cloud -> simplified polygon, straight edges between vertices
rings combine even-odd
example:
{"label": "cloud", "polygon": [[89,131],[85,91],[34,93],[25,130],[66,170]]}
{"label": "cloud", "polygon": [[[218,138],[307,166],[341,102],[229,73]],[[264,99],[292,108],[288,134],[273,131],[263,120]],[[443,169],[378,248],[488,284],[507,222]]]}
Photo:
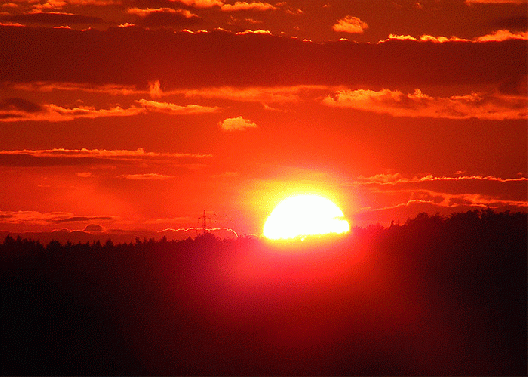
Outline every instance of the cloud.
{"label": "cloud", "polygon": [[104,230],[102,226],[97,224],[88,224],[84,229],[83,231],[88,232],[103,232]]}
{"label": "cloud", "polygon": [[[212,154],[174,153],[169,153],[147,152],[142,148],[135,150],[110,150],[88,149],[84,148],[80,149],[74,149],[54,148],[56,149],[38,150],[8,150],[0,151],[0,166],[66,166],[106,164],[110,162],[115,163],[123,163],[143,161],[170,162],[168,161],[210,158]],[[78,173],[81,177],[87,177],[86,173]]]}
{"label": "cloud", "polygon": [[220,109],[217,107],[209,107],[197,105],[190,105],[182,106],[164,102],[152,101],[141,99],[136,102],[140,103],[142,107],[151,111],[161,112],[171,114],[191,114],[210,113],[218,111]]}
{"label": "cloud", "polygon": [[83,222],[97,220],[111,220],[115,219],[113,217],[105,216],[74,216],[72,217],[60,218],[56,220],[53,220],[53,222],[58,223],[62,223],[69,222],[67,223],[74,222]]}
{"label": "cloud", "polygon": [[431,35],[424,34],[418,39],[410,35],[405,35],[389,34],[389,37],[387,39],[381,40],[377,43],[383,43],[389,41],[412,41],[431,42],[435,43],[458,42],[470,42],[470,39],[464,39],[453,36],[448,38],[446,37],[435,37]]}
{"label": "cloud", "polygon": [[213,157],[209,154],[168,153],[146,152],[143,148],[139,148],[136,150],[122,150],[90,149],[83,148],[81,149],[75,149],[53,148],[55,149],[39,150],[24,150],[0,151],[0,155],[29,155],[37,157],[55,157],[59,156],[72,157],[91,157],[116,159],[131,158],[135,159],[140,158],[176,158],[189,157],[196,158]]}
{"label": "cloud", "polygon": [[118,106],[108,109],[99,109],[89,106],[80,106],[72,108],[67,108],[59,106],[53,104],[39,105],[20,99],[15,99],[11,98],[0,103],[0,122],[29,121],[46,121],[53,122],[73,120],[79,118],[94,118],[105,117],[128,116],[136,115],[145,111],[145,109],[134,107],[124,109]]}
{"label": "cloud", "polygon": [[185,9],[180,9],[176,10],[171,8],[129,8],[126,13],[137,15],[138,19],[135,23],[138,25],[151,27],[172,25],[181,26],[191,25],[200,22],[200,17]]}
{"label": "cloud", "polygon": [[377,43],[383,43],[389,41],[412,41],[431,42],[435,43],[458,42],[471,42],[471,40],[459,38],[455,36],[452,36],[448,38],[443,36],[436,37],[430,35],[424,34],[418,38],[416,38],[410,35],[397,35],[391,33],[386,40],[381,40]]}
{"label": "cloud", "polygon": [[[56,82],[81,83],[88,88],[111,83],[116,89],[129,87],[142,88],[148,93],[149,83],[158,79],[164,91],[180,89],[230,86],[235,87],[268,87],[310,85],[397,87],[402,86],[419,88],[432,83],[439,86],[457,84],[499,84],[508,78],[526,71],[526,42],[521,40],[510,40],[494,43],[451,42],[441,43],[390,40],[379,44],[368,44],[345,42],[310,43],[278,36],[254,34],[237,35],[231,32],[217,30],[207,33],[169,32],[161,30],[145,30],[141,28],[109,28],[105,30],[73,30],[45,28],[36,30],[28,27],[0,27],[3,41],[0,65],[0,82],[9,83]],[[133,44],[114,42],[132,40]]]}
{"label": "cloud", "polygon": [[[376,195],[376,192],[370,193],[361,193],[365,196],[374,195],[375,200],[370,200],[370,203],[377,203],[376,207],[369,207],[359,208],[353,217],[356,223],[370,224],[387,221],[388,219],[403,220],[413,217],[420,213],[437,213],[444,216],[454,213],[464,212],[469,210],[490,208],[500,212],[505,211],[526,212],[528,208],[528,202],[524,193],[520,199],[513,198],[506,192],[504,187],[495,193],[485,194],[478,192],[451,192],[444,190],[420,188],[415,188],[404,189],[387,193]],[[449,189],[452,191],[456,189],[461,190],[467,189],[467,185],[465,184]],[[524,182],[524,186],[523,193],[527,190]]]}
{"label": "cloud", "polygon": [[190,98],[195,97],[224,99],[234,101],[255,102],[276,103],[297,102],[301,100],[301,96],[310,93],[315,92],[332,90],[331,87],[320,85],[300,85],[296,86],[284,86],[262,87],[249,87],[241,88],[228,86],[220,87],[212,87],[200,89],[190,89],[176,92],[181,93]]}
{"label": "cloud", "polygon": [[7,15],[0,15],[0,20],[18,23],[34,24],[57,25],[89,24],[101,24],[105,22],[101,18],[82,15],[59,12],[36,12],[34,13]]}
{"label": "cloud", "polygon": [[389,34],[388,38],[384,40],[381,40],[377,43],[384,43],[384,42],[397,40],[402,41],[417,41],[438,43],[455,42],[468,42],[475,43],[495,41],[520,40],[528,40],[528,32],[521,31],[516,33],[501,29],[480,37],[477,37],[471,40],[467,39],[459,38],[455,36],[448,37],[441,36],[437,37],[425,34],[418,39],[410,35],[403,35]]}
{"label": "cloud", "polygon": [[272,34],[270,30],[264,30],[260,29],[254,30],[249,30],[249,29],[242,32],[238,32],[236,33],[237,35],[254,34],[265,34],[270,35]]}
{"label": "cloud", "polygon": [[158,98],[162,96],[162,92],[160,87],[160,83],[159,80],[155,80],[157,81],[151,82],[149,84],[149,92],[151,97],[154,98]]}
{"label": "cloud", "polygon": [[6,22],[0,22],[0,26],[5,27],[25,27],[25,25],[20,23]]}
{"label": "cloud", "polygon": [[163,180],[175,178],[173,176],[161,175],[162,174],[152,173],[147,173],[145,174],[130,174],[119,176],[122,178],[132,180]]}
{"label": "cloud", "polygon": [[[177,115],[182,114],[193,114],[210,113],[218,111],[218,107],[209,107],[197,105],[190,105],[182,106],[164,102],[151,101],[143,99],[136,101],[141,107],[132,106],[128,108],[124,108],[117,106],[107,109],[97,109],[92,106],[87,106],[81,105],[77,107],[67,108],[52,104],[39,105],[20,98],[8,98],[0,101],[0,122],[33,121],[47,121],[51,122],[68,121],[80,118],[94,118],[107,117],[130,116],[138,115],[147,111],[154,112],[159,112]],[[155,85],[151,89],[151,93],[157,94],[161,95],[161,91]]]}
{"label": "cloud", "polygon": [[278,8],[268,3],[258,2],[246,3],[248,2],[236,2],[233,5],[229,4],[223,4],[220,9],[225,12],[237,11],[244,10],[252,10],[259,11],[274,10]]}
{"label": "cloud", "polygon": [[31,102],[21,98],[7,98],[0,101],[0,117],[3,112],[5,114],[11,112],[15,113],[20,112],[26,112],[31,113],[38,112],[42,111],[42,107],[37,104]]}
{"label": "cloud", "polygon": [[393,174],[379,174],[368,177],[359,176],[353,183],[357,185],[369,184],[386,185],[394,185],[402,183],[415,183],[435,181],[490,181],[503,183],[514,182],[528,182],[528,177],[507,178],[503,178],[492,176],[473,175],[471,176],[457,176],[453,177],[443,176],[436,177],[431,174],[420,177],[406,178],[399,173],[395,173]]}
{"label": "cloud", "polygon": [[436,176],[431,174],[420,176],[406,177],[399,173],[390,173],[388,174],[378,174],[367,177],[360,176],[345,185],[352,186],[368,203],[377,203],[376,207],[363,208],[360,212],[368,212],[391,211],[398,209],[405,209],[405,212],[395,212],[395,217],[410,216],[409,207],[415,209],[422,208],[417,213],[426,210],[430,212],[441,211],[444,215],[446,210],[453,211],[467,210],[475,207],[484,208],[489,207],[502,210],[510,209],[517,210],[528,210],[528,201],[526,197],[528,178],[520,174],[514,178],[506,178],[494,176],[472,175]]}
{"label": "cloud", "polygon": [[[44,9],[48,10],[53,9],[61,9],[67,5],[76,5],[85,6],[89,5],[94,6],[100,6],[119,5],[123,2],[119,0],[70,0],[66,1],[60,0],[48,0],[42,4],[38,3],[33,5],[33,9],[41,10]],[[30,4],[34,1],[29,1]]]}
{"label": "cloud", "polygon": [[179,2],[188,6],[193,6],[197,8],[208,8],[216,6],[221,6],[223,5],[223,1],[219,0],[169,0],[175,2]]}
{"label": "cloud", "polygon": [[424,197],[424,199],[411,199],[405,203],[398,205],[408,205],[414,202],[425,202],[433,204],[439,207],[451,208],[464,206],[486,208],[497,208],[503,206],[509,206],[523,208],[528,208],[528,201],[510,200],[474,193],[469,194],[465,193],[461,194],[450,194],[426,190],[412,192],[414,197]]}
{"label": "cloud", "polygon": [[248,10],[263,11],[270,10],[274,10],[278,8],[268,3],[260,2],[238,2],[238,1],[233,4],[227,4],[222,0],[171,0],[169,1],[178,2],[190,6],[198,8],[209,8],[218,6],[222,11],[227,12]]}
{"label": "cloud", "polygon": [[424,34],[420,37],[420,41],[432,42],[436,43],[457,42],[467,42],[468,40],[460,38],[453,36],[449,38],[441,36],[440,37],[436,37],[429,35]]}
{"label": "cloud", "polygon": [[85,83],[63,82],[40,81],[25,83],[7,83],[6,86],[17,90],[46,92],[59,91],[80,91],[92,93],[103,93],[111,95],[127,95],[144,94],[148,92],[142,90],[138,90],[132,85],[102,84],[91,84]]}
{"label": "cloud", "polygon": [[528,119],[527,100],[526,96],[500,94],[496,93],[472,93],[468,95],[445,97],[432,97],[423,93],[417,88],[413,94],[405,94],[399,91],[392,91],[388,89],[377,91],[360,89],[356,90],[345,90],[339,91],[333,96],[328,96],[323,100],[324,104],[333,107],[349,108],[366,111],[389,114],[396,117],[425,117],[459,119],[477,118],[489,120]]}
{"label": "cloud", "polygon": [[0,210],[0,223],[33,225],[44,225],[75,222],[83,222],[96,220],[111,221],[115,219],[113,216],[75,216],[74,214],[66,212],[49,212],[27,211],[4,211]]}
{"label": "cloud", "polygon": [[494,29],[519,30],[521,31],[526,30],[528,23],[528,15],[522,16],[515,16],[498,19],[491,24]]}
{"label": "cloud", "polygon": [[508,30],[497,30],[490,34],[477,38],[477,40],[481,42],[494,41],[502,41],[514,39],[523,40],[528,40],[528,32],[521,32],[513,33]]}
{"label": "cloud", "polygon": [[[64,91],[79,91],[89,93],[102,93],[117,96],[131,96],[144,95],[148,94],[152,98],[160,98],[166,96],[183,95],[187,98],[195,98],[193,97],[224,99],[232,101],[278,103],[293,102],[299,102],[302,97],[320,92],[341,89],[337,87],[322,85],[269,86],[236,87],[232,86],[208,87],[197,89],[182,89],[162,90],[160,80],[148,81],[148,90],[137,89],[135,86],[110,84],[100,85],[77,83],[45,82],[21,83],[6,83],[4,86],[12,89],[32,92],[37,91],[41,92]],[[3,99],[0,103],[0,110],[7,107]],[[17,100],[24,101],[22,98]],[[34,103],[33,106],[39,106]],[[144,104],[149,107],[147,103]]]}
{"label": "cloud", "polygon": [[245,119],[241,116],[233,118],[228,118],[223,121],[219,123],[220,128],[225,131],[240,131],[244,130],[248,128],[256,128],[257,126],[256,124],[250,121]]}
{"label": "cloud", "polygon": [[[424,190],[413,192],[412,196],[423,199],[412,198],[394,205],[376,208],[364,208],[358,212],[370,212],[385,211],[427,204],[430,207],[426,210],[420,210],[415,212],[426,212],[433,213],[441,209],[450,209],[459,213],[463,209],[468,210],[474,208],[488,208],[504,210],[504,207],[511,208],[517,211],[525,211],[528,207],[528,202],[524,201],[506,200],[478,194],[448,194],[437,192]],[[408,212],[406,212],[407,216],[412,215]]]}
{"label": "cloud", "polygon": [[368,28],[368,24],[356,17],[351,16],[347,15],[347,16],[341,19],[335,24],[333,26],[333,30],[337,32],[358,33],[362,33]]}

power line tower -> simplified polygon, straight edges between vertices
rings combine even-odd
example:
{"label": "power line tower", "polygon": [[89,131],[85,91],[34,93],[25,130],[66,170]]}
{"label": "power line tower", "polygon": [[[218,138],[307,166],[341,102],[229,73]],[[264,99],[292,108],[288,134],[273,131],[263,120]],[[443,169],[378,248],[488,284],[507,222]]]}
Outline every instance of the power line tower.
{"label": "power line tower", "polygon": [[207,233],[206,226],[207,219],[209,219],[211,222],[211,217],[206,216],[206,212],[204,209],[203,213],[204,214],[197,219],[201,220],[202,228],[203,235]]}

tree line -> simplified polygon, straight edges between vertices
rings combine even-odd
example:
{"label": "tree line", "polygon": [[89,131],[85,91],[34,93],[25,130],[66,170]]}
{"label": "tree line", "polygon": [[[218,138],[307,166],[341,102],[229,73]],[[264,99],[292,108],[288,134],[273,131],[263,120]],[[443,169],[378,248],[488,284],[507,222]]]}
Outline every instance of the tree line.
{"label": "tree line", "polygon": [[207,234],[181,241],[138,239],[131,243],[115,244],[111,241],[73,244],[54,241],[44,245],[37,241],[7,236],[0,245],[0,270],[2,305],[2,375],[32,374],[141,374],[148,375],[231,374],[368,374],[447,375],[451,374],[522,375],[526,372],[527,240],[527,214],[478,210],[447,216],[420,214],[402,225],[358,227],[332,242],[305,242],[302,247],[279,248],[262,239],[246,237],[226,240]]}

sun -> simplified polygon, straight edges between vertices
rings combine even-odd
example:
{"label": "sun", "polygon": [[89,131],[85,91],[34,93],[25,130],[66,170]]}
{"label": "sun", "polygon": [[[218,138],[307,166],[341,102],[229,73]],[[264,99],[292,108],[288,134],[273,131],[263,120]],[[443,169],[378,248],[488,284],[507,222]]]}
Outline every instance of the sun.
{"label": "sun", "polygon": [[263,234],[266,238],[274,240],[287,239],[312,235],[320,235],[334,233],[339,234],[348,232],[350,229],[350,224],[344,218],[343,211],[330,200],[324,197],[314,194],[293,195],[280,202],[274,209],[267,219],[264,227]]}

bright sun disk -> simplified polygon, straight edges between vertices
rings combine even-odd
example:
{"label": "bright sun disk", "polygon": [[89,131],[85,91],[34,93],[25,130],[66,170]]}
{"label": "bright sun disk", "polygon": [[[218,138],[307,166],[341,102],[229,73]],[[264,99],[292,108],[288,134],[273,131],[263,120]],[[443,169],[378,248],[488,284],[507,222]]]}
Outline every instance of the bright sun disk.
{"label": "bright sun disk", "polygon": [[312,194],[308,195],[299,195],[291,196],[285,199],[278,204],[267,219],[264,226],[263,235],[272,240],[287,239],[312,235],[320,235],[334,233],[339,234],[348,232],[350,229],[350,224],[344,218],[343,212],[330,200],[321,196]]}

